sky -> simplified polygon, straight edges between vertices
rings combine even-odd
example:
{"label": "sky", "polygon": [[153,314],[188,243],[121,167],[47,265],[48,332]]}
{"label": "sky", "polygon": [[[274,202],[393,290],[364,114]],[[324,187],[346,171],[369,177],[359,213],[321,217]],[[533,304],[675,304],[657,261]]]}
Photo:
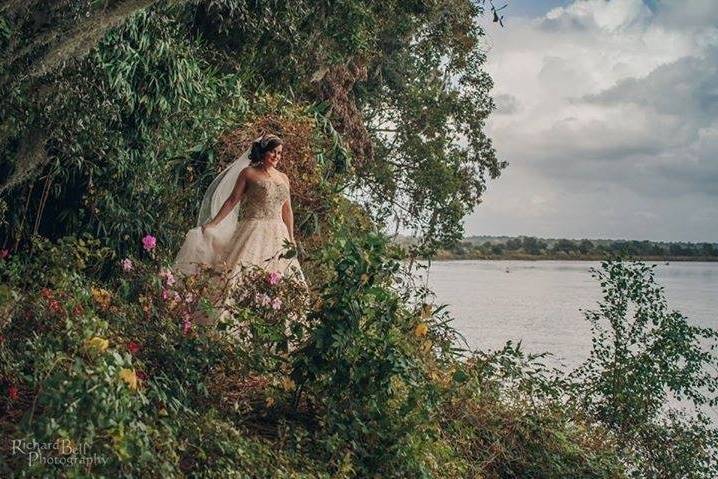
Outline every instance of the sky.
{"label": "sky", "polygon": [[486,127],[500,158],[510,163],[499,179],[490,181],[482,203],[464,221],[466,235],[529,235],[543,237],[631,239],[665,241],[718,241],[718,0],[512,0],[504,11],[505,29],[482,18],[486,31],[487,69],[495,83],[492,93],[497,106]]}

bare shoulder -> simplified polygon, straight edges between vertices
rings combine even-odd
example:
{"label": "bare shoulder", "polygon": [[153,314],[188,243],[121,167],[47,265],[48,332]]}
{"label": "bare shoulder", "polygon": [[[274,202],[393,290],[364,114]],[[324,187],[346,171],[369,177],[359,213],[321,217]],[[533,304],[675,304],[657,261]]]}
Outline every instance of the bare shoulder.
{"label": "bare shoulder", "polygon": [[253,166],[249,165],[248,165],[240,171],[239,176],[239,178],[243,178],[252,180],[256,178],[257,174]]}

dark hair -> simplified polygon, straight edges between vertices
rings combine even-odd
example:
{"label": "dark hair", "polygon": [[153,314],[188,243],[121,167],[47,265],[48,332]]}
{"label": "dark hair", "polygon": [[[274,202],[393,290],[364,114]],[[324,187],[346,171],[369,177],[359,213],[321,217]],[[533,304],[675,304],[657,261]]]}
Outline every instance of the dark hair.
{"label": "dark hair", "polygon": [[261,162],[265,154],[278,146],[283,144],[282,140],[278,136],[271,134],[266,134],[259,139],[254,141],[252,144],[249,159],[252,164]]}

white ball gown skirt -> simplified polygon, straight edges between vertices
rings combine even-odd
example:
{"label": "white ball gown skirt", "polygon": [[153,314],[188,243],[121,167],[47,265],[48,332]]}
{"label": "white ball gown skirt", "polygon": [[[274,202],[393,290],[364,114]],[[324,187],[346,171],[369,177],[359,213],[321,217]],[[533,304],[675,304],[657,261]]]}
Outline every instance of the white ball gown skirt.
{"label": "white ball gown skirt", "polygon": [[269,272],[278,271],[286,277],[294,277],[306,287],[306,281],[297,257],[281,258],[280,255],[285,251],[284,242],[290,239],[288,229],[281,216],[282,205],[289,197],[289,185],[268,179],[249,183],[242,201],[243,212],[239,222],[234,218],[227,218],[215,227],[208,227],[203,235],[200,226],[189,230],[175,260],[173,269],[181,275],[192,275],[198,272],[198,263],[210,266],[216,271],[227,273],[229,281],[224,295],[216,305],[222,309],[220,319],[225,318],[229,313],[225,307],[232,303],[231,294],[242,282],[241,271],[243,267],[259,266]]}

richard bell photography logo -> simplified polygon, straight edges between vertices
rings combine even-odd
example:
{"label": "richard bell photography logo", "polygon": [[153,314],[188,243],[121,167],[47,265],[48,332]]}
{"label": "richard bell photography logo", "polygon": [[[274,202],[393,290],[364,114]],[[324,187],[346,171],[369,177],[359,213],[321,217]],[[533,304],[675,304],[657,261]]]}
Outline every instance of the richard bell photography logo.
{"label": "richard bell photography logo", "polygon": [[57,465],[86,465],[105,464],[107,460],[104,456],[96,454],[89,454],[89,444],[85,443],[81,444],[76,444],[69,439],[61,438],[53,442],[37,442],[34,438],[31,442],[23,439],[12,439],[12,455],[17,456],[25,456],[30,466],[38,464]]}

